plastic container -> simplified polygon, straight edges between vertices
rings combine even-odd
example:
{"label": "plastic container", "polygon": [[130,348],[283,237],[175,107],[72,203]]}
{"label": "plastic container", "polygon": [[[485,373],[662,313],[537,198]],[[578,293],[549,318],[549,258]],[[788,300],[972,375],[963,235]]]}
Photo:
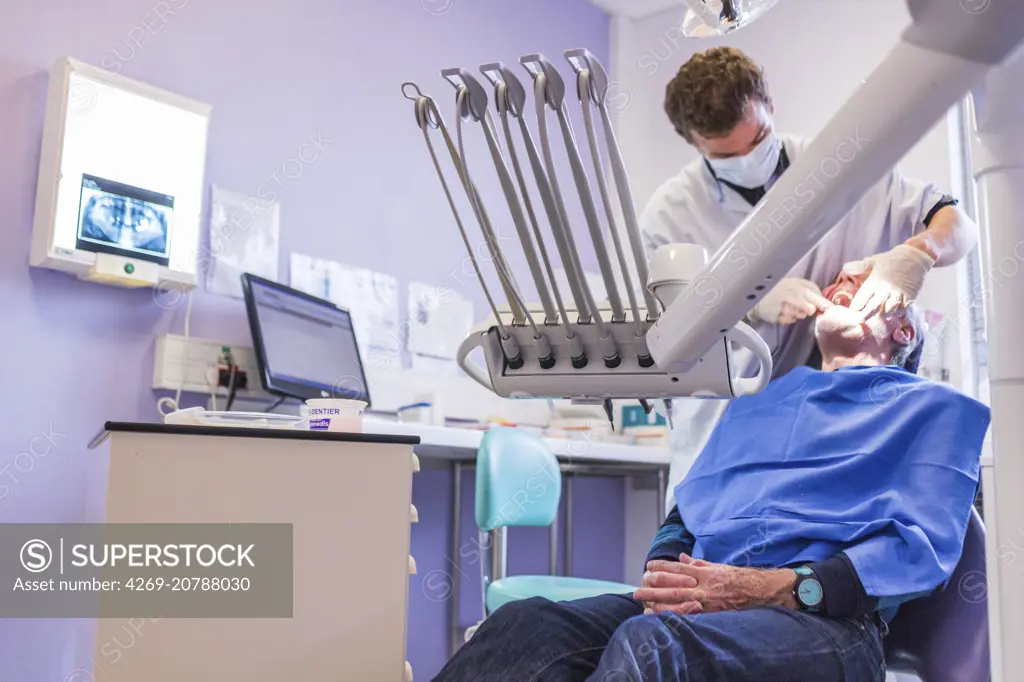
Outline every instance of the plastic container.
{"label": "plastic container", "polygon": [[196,426],[229,427],[271,429],[306,429],[306,423],[304,419],[299,417],[266,413],[228,412],[208,411],[201,407],[195,407],[176,411],[165,415],[164,424]]}
{"label": "plastic container", "polygon": [[368,404],[363,401],[344,399],[311,399],[306,402],[301,411],[302,415],[309,419],[309,431],[323,431],[361,433],[362,429],[362,416]]}

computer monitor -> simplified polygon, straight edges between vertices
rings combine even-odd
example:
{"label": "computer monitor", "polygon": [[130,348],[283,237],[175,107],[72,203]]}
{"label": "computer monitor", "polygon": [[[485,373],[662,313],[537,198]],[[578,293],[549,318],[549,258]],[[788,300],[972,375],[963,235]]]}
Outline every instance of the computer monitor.
{"label": "computer monitor", "polygon": [[327,301],[257,276],[247,273],[242,276],[242,284],[261,382],[266,392],[305,400],[313,398],[346,398],[370,402],[369,392],[353,326],[349,312]]}

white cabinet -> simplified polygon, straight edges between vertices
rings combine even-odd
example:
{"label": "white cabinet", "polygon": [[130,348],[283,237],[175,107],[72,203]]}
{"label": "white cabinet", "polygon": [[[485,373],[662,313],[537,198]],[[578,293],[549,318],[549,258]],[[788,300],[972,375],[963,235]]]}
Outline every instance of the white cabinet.
{"label": "white cabinet", "polygon": [[411,451],[416,438],[355,434],[306,434],[290,437],[280,432],[108,423],[109,437],[102,447],[110,451],[106,517],[107,523],[288,523],[293,525],[293,617],[289,619],[163,619],[153,623],[113,665],[100,649],[113,638],[124,640],[128,619],[100,619],[97,630],[94,677],[109,682],[221,682],[225,681],[384,682],[410,679],[406,656],[406,630],[409,578],[416,565],[410,554],[412,475],[419,465]]}

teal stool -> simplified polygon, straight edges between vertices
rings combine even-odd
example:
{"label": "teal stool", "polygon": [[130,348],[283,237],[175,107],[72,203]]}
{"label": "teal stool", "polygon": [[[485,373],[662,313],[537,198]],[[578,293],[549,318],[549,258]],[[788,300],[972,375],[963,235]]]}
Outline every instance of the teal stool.
{"label": "teal stool", "polygon": [[617,594],[632,593],[637,587],[620,583],[560,576],[506,576],[506,529],[510,526],[551,526],[557,515],[561,491],[561,474],[556,457],[540,439],[515,428],[495,427],[485,433],[477,454],[475,519],[481,532],[481,544],[484,549],[483,578],[485,616],[507,603],[532,597],[543,597],[553,601],[567,601],[611,593]]}

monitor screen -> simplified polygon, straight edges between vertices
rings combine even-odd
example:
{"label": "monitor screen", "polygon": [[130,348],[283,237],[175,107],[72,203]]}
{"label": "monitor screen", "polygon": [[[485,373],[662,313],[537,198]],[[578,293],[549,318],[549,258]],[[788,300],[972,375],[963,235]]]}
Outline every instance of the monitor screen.
{"label": "monitor screen", "polygon": [[268,392],[303,399],[327,397],[357,399],[369,402],[368,389],[349,312],[337,307],[332,303],[247,273],[242,278],[249,320],[263,386]]}
{"label": "monitor screen", "polygon": [[115,254],[150,261],[166,266],[169,262],[170,245],[169,241],[173,223],[174,197],[93,176],[84,174],[82,178],[76,248],[83,250]]}

